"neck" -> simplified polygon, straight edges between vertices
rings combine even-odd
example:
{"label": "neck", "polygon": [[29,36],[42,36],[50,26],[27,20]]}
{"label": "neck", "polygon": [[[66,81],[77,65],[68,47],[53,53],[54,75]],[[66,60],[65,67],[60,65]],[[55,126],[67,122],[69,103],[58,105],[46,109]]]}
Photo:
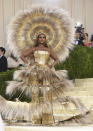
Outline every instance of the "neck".
{"label": "neck", "polygon": [[44,47],[44,45],[43,44],[39,44],[39,47]]}
{"label": "neck", "polygon": [[4,56],[2,53],[0,56]]}

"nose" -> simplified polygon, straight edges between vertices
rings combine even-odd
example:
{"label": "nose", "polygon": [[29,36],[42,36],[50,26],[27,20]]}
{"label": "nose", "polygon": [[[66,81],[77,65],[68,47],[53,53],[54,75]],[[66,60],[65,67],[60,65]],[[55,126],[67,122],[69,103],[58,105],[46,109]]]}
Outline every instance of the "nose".
{"label": "nose", "polygon": [[44,37],[42,37],[41,40],[44,40]]}

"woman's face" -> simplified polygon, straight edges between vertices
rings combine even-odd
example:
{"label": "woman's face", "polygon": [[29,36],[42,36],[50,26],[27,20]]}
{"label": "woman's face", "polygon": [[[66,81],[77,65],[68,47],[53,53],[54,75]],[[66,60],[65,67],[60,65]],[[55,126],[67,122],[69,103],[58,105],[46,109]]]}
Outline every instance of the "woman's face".
{"label": "woman's face", "polygon": [[84,38],[87,39],[88,39],[88,38],[87,34],[84,34]]}
{"label": "woman's face", "polygon": [[40,34],[38,37],[38,43],[41,44],[45,44],[46,42],[46,36],[44,34]]}

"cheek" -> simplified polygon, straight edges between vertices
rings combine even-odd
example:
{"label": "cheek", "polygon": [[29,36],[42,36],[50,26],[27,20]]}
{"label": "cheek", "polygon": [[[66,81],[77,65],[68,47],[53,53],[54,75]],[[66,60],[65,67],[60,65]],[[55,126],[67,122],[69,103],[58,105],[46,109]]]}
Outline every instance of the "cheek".
{"label": "cheek", "polygon": [[39,42],[40,40],[41,39],[36,40]]}
{"label": "cheek", "polygon": [[40,41],[43,39],[39,38],[39,42]]}

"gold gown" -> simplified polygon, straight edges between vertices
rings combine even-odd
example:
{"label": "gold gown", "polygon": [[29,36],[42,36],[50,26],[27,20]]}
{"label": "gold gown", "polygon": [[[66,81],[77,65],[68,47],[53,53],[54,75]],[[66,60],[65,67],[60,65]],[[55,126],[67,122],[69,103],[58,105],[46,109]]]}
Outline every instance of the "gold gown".
{"label": "gold gown", "polygon": [[28,98],[28,95],[31,99],[31,102],[29,103],[26,102],[16,101],[15,102],[6,100],[1,96],[0,97],[0,111],[2,114],[4,120],[7,120],[12,122],[15,121],[15,122],[22,121],[31,122],[29,123],[35,124],[50,125],[55,124],[60,122],[64,124],[67,122],[67,123],[71,123],[73,121],[81,123],[81,121],[85,122],[86,120],[81,119],[89,112],[91,105],[89,107],[85,107],[84,104],[82,104],[81,100],[76,97],[72,97],[71,94],[71,90],[75,93],[76,93],[75,89],[73,86],[72,81],[68,80],[64,71],[55,71],[54,69],[50,69],[47,65],[50,59],[50,55],[49,52],[45,51],[35,51],[34,56],[35,60],[35,64],[32,66],[23,67],[19,70],[15,71],[14,74],[13,81],[7,82],[9,83],[6,90],[6,94],[10,95],[11,96],[12,95],[19,90],[20,90],[22,94],[24,92]]}

